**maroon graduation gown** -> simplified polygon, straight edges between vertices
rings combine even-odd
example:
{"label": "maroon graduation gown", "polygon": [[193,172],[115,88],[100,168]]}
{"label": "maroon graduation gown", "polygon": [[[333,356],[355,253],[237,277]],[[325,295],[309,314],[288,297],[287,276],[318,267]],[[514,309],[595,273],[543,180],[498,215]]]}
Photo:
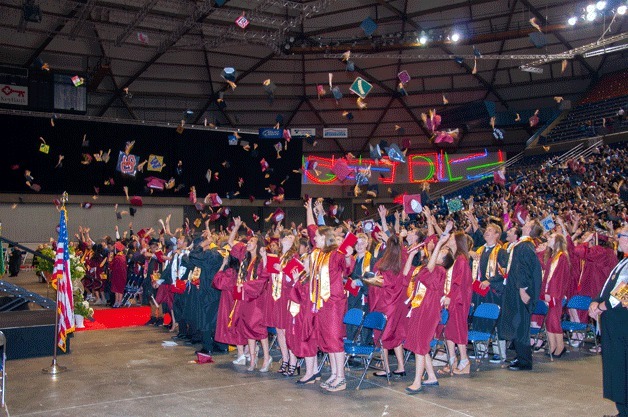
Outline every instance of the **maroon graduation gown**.
{"label": "maroon graduation gown", "polygon": [[549,275],[553,259],[549,259],[543,266],[543,278],[541,288],[540,299],[545,302],[545,294],[549,295],[551,298],[549,305],[548,313],[546,317],[546,328],[549,333],[562,333],[561,323],[562,311],[563,309],[562,304],[571,275],[570,268],[570,264],[569,260],[565,254],[561,254],[555,269],[552,275],[551,280]]}
{"label": "maroon graduation gown", "polygon": [[251,271],[248,272],[247,278],[243,285],[244,300],[241,303],[239,319],[237,323],[237,331],[244,337],[248,339],[261,340],[268,337],[268,330],[264,323],[264,313],[266,301],[265,291],[267,291],[269,274],[265,270],[260,259],[257,269],[257,276],[252,280]]}
{"label": "maroon graduation gown", "polygon": [[232,345],[245,345],[248,340],[238,332],[236,326],[236,318],[239,317],[239,308],[242,301],[234,300],[233,294],[234,288],[237,283],[237,273],[233,268],[229,268],[224,271],[218,271],[214,277],[212,285],[217,289],[221,291],[215,336],[215,340],[221,343]]}
{"label": "maroon graduation gown", "polygon": [[447,340],[450,340],[457,344],[467,344],[468,340],[468,317],[470,308],[472,293],[472,273],[468,259],[461,255],[456,258],[453,266],[452,279],[449,295],[450,300],[448,322],[445,328],[445,335]]}

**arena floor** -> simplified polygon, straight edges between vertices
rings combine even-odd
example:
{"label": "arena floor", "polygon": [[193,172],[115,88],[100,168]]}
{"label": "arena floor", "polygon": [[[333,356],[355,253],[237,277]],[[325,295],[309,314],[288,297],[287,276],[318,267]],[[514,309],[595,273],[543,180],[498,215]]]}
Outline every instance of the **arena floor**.
{"label": "arena floor", "polygon": [[[54,378],[41,372],[51,364],[51,357],[8,361],[7,367],[6,403],[11,416],[293,416],[531,416],[599,416],[616,413],[613,403],[602,398],[601,359],[599,355],[571,352],[564,358],[551,362],[541,353],[536,354],[534,371],[513,372],[491,364],[484,364],[479,372],[473,369],[470,377],[440,377],[440,387],[429,387],[416,396],[405,395],[404,388],[411,383],[413,372],[387,386],[386,379],[369,377],[356,392],[358,370],[350,371],[348,390],[331,394],[314,385],[299,387],[292,380],[274,373],[247,372],[244,367],[231,365],[232,354],[215,355],[213,364],[195,365],[194,347],[188,346],[162,347],[162,342],[171,340],[167,331],[150,326],[76,333],[71,343],[73,353],[59,357],[59,364],[67,367],[68,371]],[[33,273],[20,274],[20,281],[36,280]],[[31,288],[44,288],[44,284],[34,284]],[[415,366],[412,362],[407,365],[409,371]]]}

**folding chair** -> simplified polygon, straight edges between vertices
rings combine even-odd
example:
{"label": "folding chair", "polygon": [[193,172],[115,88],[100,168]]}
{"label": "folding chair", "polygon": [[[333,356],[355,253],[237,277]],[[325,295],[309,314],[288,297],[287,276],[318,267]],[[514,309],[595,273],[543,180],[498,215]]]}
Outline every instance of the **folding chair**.
{"label": "folding chair", "polygon": [[268,327],[269,343],[269,351],[273,349],[278,343],[278,339],[277,332],[275,327]]}
{"label": "folding chair", "polygon": [[[497,341],[496,326],[500,311],[500,306],[492,303],[481,303],[475,310],[473,314],[474,321],[474,330],[470,330],[468,333],[469,342],[473,344],[475,360],[478,365],[477,369],[479,372],[479,367],[482,357],[486,356],[489,348],[489,343]],[[475,325],[477,323],[476,319],[483,319],[483,328],[479,329]],[[486,351],[481,352],[477,349],[479,344],[483,344],[486,348]],[[502,353],[500,348],[500,357]]]}
{"label": "folding chair", "polygon": [[[567,333],[568,340],[571,340],[573,333],[579,333],[584,335],[582,339],[583,343],[586,338],[587,333],[592,330],[594,337],[593,338],[596,349],[598,345],[596,336],[595,338],[595,329],[593,325],[590,321],[586,323],[582,323],[570,321],[562,321],[561,325],[563,332]],[[569,309],[581,310],[588,311],[589,306],[591,303],[591,297],[580,295],[574,295],[567,303],[566,307]],[[582,343],[579,348],[582,346]]]}
{"label": "folding chair", "polygon": [[430,345],[431,351],[431,356],[434,360],[439,351],[443,351],[446,355],[447,360],[447,364],[449,363],[450,353],[446,341],[445,334],[445,330],[449,317],[449,311],[446,309],[442,309],[441,312],[440,328],[441,330],[439,334],[431,341]]}
{"label": "folding chair", "polygon": [[[381,332],[383,332],[385,328],[387,320],[386,316],[380,312],[372,312],[367,314],[362,324],[363,328],[380,331],[380,336],[379,340],[375,341],[374,345],[364,345],[357,343],[355,343],[345,347],[346,359],[345,364],[352,357],[359,357],[364,365],[364,369],[356,389],[357,391],[359,389],[367,373],[375,354],[382,354],[381,343]],[[387,373],[387,381],[390,385],[390,377]]]}
{"label": "folding chair", "polygon": [[[362,325],[364,318],[364,312],[360,309],[356,308],[352,308],[346,312],[343,318],[343,323],[346,325],[352,325],[357,327],[356,333],[353,339],[345,339],[344,343],[345,351],[348,345],[349,346],[356,343],[359,338],[362,329]],[[321,360],[318,368],[318,372],[320,372],[324,365],[329,359],[328,353],[325,353]]]}
{"label": "folding chair", "polygon": [[[548,307],[546,303],[540,300],[538,300],[536,304],[535,309],[531,315],[541,316],[541,323],[536,322],[540,327],[530,327],[530,338],[533,339],[532,344],[534,350],[540,337],[543,337],[543,340],[546,341],[546,335],[545,322],[548,311]],[[551,357],[551,351],[550,354]]]}

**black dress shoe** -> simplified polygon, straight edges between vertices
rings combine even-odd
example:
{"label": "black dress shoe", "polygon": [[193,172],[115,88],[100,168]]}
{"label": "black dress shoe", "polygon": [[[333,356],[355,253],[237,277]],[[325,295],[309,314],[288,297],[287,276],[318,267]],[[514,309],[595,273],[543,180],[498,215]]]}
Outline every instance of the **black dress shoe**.
{"label": "black dress shoe", "polygon": [[296,385],[299,385],[312,384],[316,381],[321,379],[321,376],[320,372],[318,372],[306,380],[298,380],[296,381]]}
{"label": "black dress shoe", "polygon": [[406,371],[394,371],[393,370],[392,375],[400,377],[402,377],[406,376]]}
{"label": "black dress shoe", "polygon": [[511,364],[508,369],[515,371],[522,370],[532,370],[532,365],[524,365],[519,362],[515,363],[517,364]]}
{"label": "black dress shoe", "polygon": [[378,377],[386,378],[390,378],[391,374],[390,373],[386,373],[382,374],[378,373],[381,371],[378,371],[373,373],[373,376]]}
{"label": "black dress shoe", "polygon": [[567,354],[566,348],[564,346],[563,349],[560,354],[555,354],[554,352],[553,357],[554,358],[561,358],[565,355]]}

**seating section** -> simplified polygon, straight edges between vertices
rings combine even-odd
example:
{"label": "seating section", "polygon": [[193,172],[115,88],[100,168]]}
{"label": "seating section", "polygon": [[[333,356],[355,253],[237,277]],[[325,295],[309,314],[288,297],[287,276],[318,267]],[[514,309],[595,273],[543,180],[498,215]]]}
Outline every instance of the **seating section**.
{"label": "seating section", "polygon": [[547,136],[547,143],[552,143],[602,135],[628,130],[628,123],[625,115],[621,116],[617,113],[623,108],[625,112],[628,102],[628,95],[623,95],[618,97],[609,98],[599,101],[580,104],[572,109],[568,115],[556,126],[551,130]]}
{"label": "seating section", "polygon": [[591,89],[587,94],[579,103],[581,105],[601,101],[607,99],[628,95],[628,71],[623,71],[615,73],[608,74],[600,78],[600,79]]}

